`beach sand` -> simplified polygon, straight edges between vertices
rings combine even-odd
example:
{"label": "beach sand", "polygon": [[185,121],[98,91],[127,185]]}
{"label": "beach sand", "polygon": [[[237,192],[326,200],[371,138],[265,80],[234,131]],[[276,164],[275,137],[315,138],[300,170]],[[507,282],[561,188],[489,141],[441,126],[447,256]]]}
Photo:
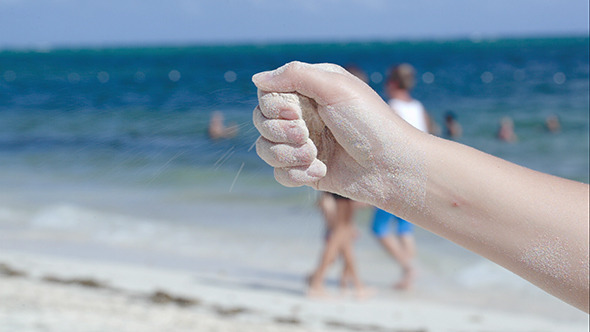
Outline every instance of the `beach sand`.
{"label": "beach sand", "polygon": [[315,206],[313,193],[296,202],[219,201],[196,198],[191,193],[94,187],[90,190],[61,190],[57,196],[55,186],[22,186],[0,193],[0,291],[0,332],[24,331],[383,331],[405,332],[426,331],[460,332],[465,331],[580,332],[588,330],[588,315],[552,297],[497,266],[424,230],[415,230],[419,248],[419,275],[414,291],[397,292],[391,287],[400,269],[380,248],[369,232],[370,210],[358,211],[357,220],[359,235],[355,247],[361,278],[377,292],[374,297],[362,300],[338,291],[337,278],[341,267],[333,266],[325,283],[332,297],[325,299],[306,298],[305,278],[316,262],[322,245],[323,221]]}
{"label": "beach sand", "polygon": [[360,300],[346,294],[328,299],[314,300],[303,297],[304,287],[287,292],[279,286],[250,284],[226,278],[223,274],[206,276],[171,268],[151,267],[147,264],[126,264],[61,257],[18,251],[2,250],[0,257],[0,331],[408,331],[584,331],[588,326],[582,321],[561,321],[532,316],[472,308],[458,305],[448,305],[414,298],[410,295],[383,291],[372,299]]}

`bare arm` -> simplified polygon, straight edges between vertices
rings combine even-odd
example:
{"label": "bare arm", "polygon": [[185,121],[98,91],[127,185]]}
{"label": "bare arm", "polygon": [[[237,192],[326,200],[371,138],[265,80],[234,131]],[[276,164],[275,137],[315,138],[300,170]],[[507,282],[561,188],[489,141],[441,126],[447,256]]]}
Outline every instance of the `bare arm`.
{"label": "bare arm", "polygon": [[[417,130],[392,113],[378,95],[363,83],[337,66],[291,63],[275,71],[255,76],[253,80],[261,91],[260,106],[255,110],[254,121],[262,136],[257,145],[258,154],[275,169],[275,176],[280,183],[289,186],[309,185],[317,189],[333,192],[383,208],[453,241],[502,265],[570,304],[588,312],[588,217],[588,185],[575,182],[532,171],[460,144],[430,136]],[[296,92],[315,100],[318,114],[330,131],[320,139],[311,143],[306,127],[302,126],[300,105],[293,103],[273,103],[277,96],[263,92]]]}
{"label": "bare arm", "polygon": [[588,200],[589,194],[588,185],[552,176],[521,167],[457,143],[431,137],[424,141],[427,175],[425,208],[421,211],[412,210],[410,220],[416,220],[418,224],[503,266],[533,283],[548,292],[581,309],[588,312],[589,283],[588,248]]}

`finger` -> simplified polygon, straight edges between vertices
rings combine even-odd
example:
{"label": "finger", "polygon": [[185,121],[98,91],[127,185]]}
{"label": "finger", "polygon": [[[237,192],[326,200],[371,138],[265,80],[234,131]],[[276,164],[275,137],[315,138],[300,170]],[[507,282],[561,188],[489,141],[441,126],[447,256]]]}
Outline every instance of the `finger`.
{"label": "finger", "polygon": [[310,165],[317,156],[317,149],[312,141],[308,139],[305,144],[301,145],[277,144],[268,140],[261,136],[256,143],[256,150],[261,159],[262,159],[271,166],[276,167],[292,167]]}
{"label": "finger", "polygon": [[333,82],[344,76],[348,79],[355,77],[337,65],[329,64],[318,64],[314,65],[295,61],[287,64],[275,70],[264,72],[254,75],[252,79],[255,85],[261,90],[265,91],[288,92],[298,92],[315,100],[322,105],[326,105],[331,104],[340,100],[342,94],[341,87]]}
{"label": "finger", "polygon": [[281,184],[288,187],[296,187],[306,185],[311,186],[317,189],[317,182],[326,176],[327,169],[326,165],[316,158],[310,165],[297,167],[285,168],[275,168],[274,177]]}
{"label": "finger", "polygon": [[253,113],[253,123],[263,137],[272,142],[279,143],[287,143],[301,145],[305,144],[309,137],[309,131],[303,119],[295,120],[268,119],[262,115],[260,108],[256,107]]}
{"label": "finger", "polygon": [[264,116],[271,119],[278,119],[278,118],[290,120],[301,119],[302,114],[299,97],[296,93],[283,93],[269,92],[258,90],[259,106]]}

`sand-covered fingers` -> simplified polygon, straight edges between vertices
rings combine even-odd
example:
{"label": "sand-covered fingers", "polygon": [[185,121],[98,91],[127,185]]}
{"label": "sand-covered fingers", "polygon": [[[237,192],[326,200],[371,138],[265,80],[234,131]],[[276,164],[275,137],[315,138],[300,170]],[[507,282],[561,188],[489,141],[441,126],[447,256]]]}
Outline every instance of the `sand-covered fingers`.
{"label": "sand-covered fingers", "polygon": [[278,143],[272,142],[261,136],[256,143],[256,150],[258,155],[267,163],[271,166],[280,168],[287,167],[294,167],[310,165],[317,158],[317,149],[312,141],[309,138],[303,145],[295,145],[283,143]]}
{"label": "sand-covered fingers", "polygon": [[272,119],[277,119],[294,120],[302,118],[302,112],[300,106],[299,95],[292,93],[283,93],[269,92],[258,90],[258,94],[259,106],[263,115],[267,118]]}
{"label": "sand-covered fingers", "polygon": [[276,180],[281,184],[288,187],[297,187],[305,185],[311,186],[317,189],[317,182],[326,176],[327,168],[325,164],[316,158],[310,165],[295,167],[275,168],[274,175]]}
{"label": "sand-covered fingers", "polygon": [[292,120],[276,119],[267,119],[262,113],[260,107],[256,107],[253,113],[253,123],[263,137],[272,142],[279,143],[287,143],[300,145],[305,144],[309,137],[309,131],[303,119]]}

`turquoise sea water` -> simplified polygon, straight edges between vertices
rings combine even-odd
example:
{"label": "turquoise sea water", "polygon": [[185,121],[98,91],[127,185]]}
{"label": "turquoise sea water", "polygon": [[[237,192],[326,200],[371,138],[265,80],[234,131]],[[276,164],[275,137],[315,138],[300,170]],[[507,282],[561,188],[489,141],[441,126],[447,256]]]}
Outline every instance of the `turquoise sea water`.
{"label": "turquoise sea water", "polygon": [[[533,169],[588,183],[589,179],[589,37],[471,41],[467,40],[268,45],[207,46],[152,48],[76,49],[0,51],[0,248],[75,254],[84,257],[107,255],[120,259],[140,256],[128,248],[143,249],[142,260],[157,262],[155,252],[159,247],[162,265],[182,261],[185,267],[201,260],[229,263],[223,267],[258,266],[300,276],[311,268],[320,245],[322,226],[311,189],[286,189],[275,183],[271,169],[258,158],[252,146],[258,136],[250,117],[256,103],[256,91],[250,79],[256,72],[273,69],[291,60],[358,65],[368,73],[373,88],[383,95],[383,80],[390,65],[407,61],[417,68],[418,82],[413,92],[440,125],[447,109],[456,113],[465,133],[458,141]],[[490,297],[478,293],[482,302],[495,302],[494,286],[511,291],[510,300],[516,303],[531,289],[504,271],[430,234],[418,233],[425,281],[422,289],[454,291],[452,298],[473,300],[478,287]],[[386,257],[368,235],[361,238],[357,252],[361,260],[361,272],[370,284],[387,285],[391,279]],[[227,121],[239,124],[240,132],[235,138],[212,142],[206,135],[210,114],[217,110],[224,112]],[[499,118],[512,116],[519,141],[511,144],[495,140]],[[544,119],[551,114],[560,117],[562,132],[551,134],[544,129]],[[264,261],[252,259],[247,253],[280,252],[284,254],[266,255]],[[554,303],[537,312],[552,312]],[[510,301],[500,297],[500,306]],[[367,211],[358,218],[368,220]],[[276,241],[270,244],[264,241],[272,237]]]}
{"label": "turquoise sea water", "polygon": [[[125,181],[158,184],[198,183],[201,175],[193,173],[205,172],[207,178],[234,172],[242,167],[243,174],[270,174],[270,170],[249,150],[257,135],[251,123],[251,111],[256,104],[255,89],[249,78],[256,72],[275,68],[291,60],[359,65],[370,75],[372,87],[382,94],[382,80],[391,64],[410,61],[418,70],[418,83],[413,96],[421,100],[440,125],[444,111],[453,110],[464,127],[463,143],[534,169],[582,181],[588,182],[589,38],[555,38],[551,39],[517,39],[474,42],[468,40],[377,43],[219,46],[165,48],[71,49],[36,51],[0,51],[0,168],[93,179],[97,181]],[[210,113],[215,110],[223,110],[228,121],[238,123],[241,130],[237,138],[223,142],[210,142],[205,135]],[[493,140],[499,119],[504,116],[512,116],[520,141],[515,144],[503,144]],[[543,120],[550,114],[559,115],[563,128],[562,133],[551,135],[543,130]]]}

